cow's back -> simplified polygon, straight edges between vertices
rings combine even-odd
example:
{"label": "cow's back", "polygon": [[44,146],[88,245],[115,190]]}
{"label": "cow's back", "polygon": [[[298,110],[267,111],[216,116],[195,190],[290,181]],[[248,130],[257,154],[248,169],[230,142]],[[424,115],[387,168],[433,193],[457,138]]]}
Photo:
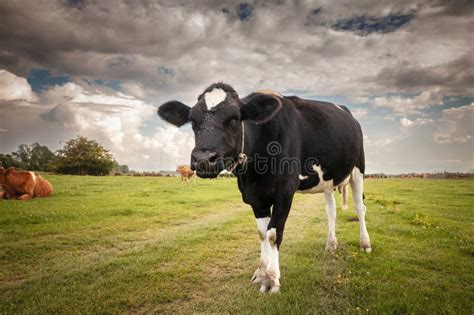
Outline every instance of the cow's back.
{"label": "cow's back", "polygon": [[294,107],[299,118],[298,133],[301,138],[301,159],[303,163],[306,161],[313,159],[316,164],[321,166],[324,176],[324,180],[332,179],[336,185],[343,181],[351,172],[354,167],[358,167],[363,174],[365,167],[363,147],[363,137],[360,125],[345,106],[337,105],[325,102],[301,99],[296,97],[290,97],[288,98]]}

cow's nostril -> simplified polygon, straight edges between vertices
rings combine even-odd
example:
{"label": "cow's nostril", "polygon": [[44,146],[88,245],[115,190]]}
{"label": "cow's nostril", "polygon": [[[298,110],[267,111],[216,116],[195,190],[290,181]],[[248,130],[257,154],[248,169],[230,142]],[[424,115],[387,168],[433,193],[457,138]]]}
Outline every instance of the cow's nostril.
{"label": "cow's nostril", "polygon": [[197,150],[192,152],[191,159],[191,165],[192,169],[201,170],[208,170],[213,167],[218,159],[218,155],[216,152],[209,150]]}
{"label": "cow's nostril", "polygon": [[215,153],[211,153],[207,159],[209,163],[213,163],[216,162],[217,158],[217,154]]}

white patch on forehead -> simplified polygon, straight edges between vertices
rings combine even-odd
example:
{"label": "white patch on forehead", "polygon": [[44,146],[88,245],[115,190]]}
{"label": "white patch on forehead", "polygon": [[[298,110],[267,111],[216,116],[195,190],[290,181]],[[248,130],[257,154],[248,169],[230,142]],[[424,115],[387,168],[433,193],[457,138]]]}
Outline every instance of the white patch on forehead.
{"label": "white patch on forehead", "polygon": [[210,110],[225,100],[226,96],[226,92],[223,90],[219,88],[214,88],[212,91],[205,93],[204,97],[206,105],[208,110]]}

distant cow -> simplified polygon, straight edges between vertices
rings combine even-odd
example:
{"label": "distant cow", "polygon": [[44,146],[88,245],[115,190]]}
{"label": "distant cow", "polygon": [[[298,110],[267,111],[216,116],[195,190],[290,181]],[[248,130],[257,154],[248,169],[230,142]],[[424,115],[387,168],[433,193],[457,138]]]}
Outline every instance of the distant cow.
{"label": "distant cow", "polygon": [[365,222],[366,208],[363,201],[363,185],[365,166],[362,129],[360,125],[345,106],[319,101],[303,99],[293,96],[284,96],[264,91],[253,93],[241,99],[231,86],[221,83],[210,85],[199,97],[193,108],[177,101],[167,102],[159,108],[158,113],[165,120],[177,126],[190,123],[195,135],[195,146],[191,155],[191,166],[201,178],[215,178],[224,168],[234,172],[244,201],[253,208],[261,241],[260,263],[252,278],[253,282],[261,284],[261,291],[279,292],[280,286],[279,250],[283,239],[283,233],[295,192],[312,193],[324,192],[328,222],[327,250],[332,252],[337,248],[336,229],[336,207],[333,190],[338,186],[350,184],[355,207],[359,218],[361,251],[371,252],[371,245]]}
{"label": "distant cow", "polygon": [[193,179],[195,183],[195,173],[191,168],[190,166],[186,165],[179,165],[176,170],[181,176],[181,181],[184,182],[188,182],[192,179]]}
{"label": "distant cow", "polygon": [[5,199],[12,199],[25,200],[37,197],[46,197],[51,195],[53,191],[53,188],[50,182],[45,179],[40,175],[33,172],[23,171],[17,171],[12,167],[5,169],[0,166],[0,181],[3,191],[0,195],[0,198]]}

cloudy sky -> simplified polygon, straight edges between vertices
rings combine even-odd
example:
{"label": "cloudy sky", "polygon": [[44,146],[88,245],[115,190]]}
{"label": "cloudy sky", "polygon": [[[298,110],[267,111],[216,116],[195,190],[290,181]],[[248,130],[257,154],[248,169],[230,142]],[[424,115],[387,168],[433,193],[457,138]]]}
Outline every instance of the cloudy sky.
{"label": "cloudy sky", "polygon": [[156,108],[164,102],[175,98],[193,106],[197,96],[211,83],[221,81],[231,84],[242,97],[257,89],[271,89],[285,94],[346,104],[360,120],[364,130],[368,173],[390,173],[439,170],[468,171],[473,170],[474,80],[473,54],[474,6],[469,0],[351,1],[219,1],[215,0],[121,1],[58,0],[54,1],[7,1],[0,1],[0,153],[12,152],[19,144],[38,142],[56,150],[69,138],[80,135],[96,139],[112,152],[119,162],[138,170],[171,169],[177,163],[188,162],[194,139],[190,127],[177,128],[167,125],[156,116]]}

